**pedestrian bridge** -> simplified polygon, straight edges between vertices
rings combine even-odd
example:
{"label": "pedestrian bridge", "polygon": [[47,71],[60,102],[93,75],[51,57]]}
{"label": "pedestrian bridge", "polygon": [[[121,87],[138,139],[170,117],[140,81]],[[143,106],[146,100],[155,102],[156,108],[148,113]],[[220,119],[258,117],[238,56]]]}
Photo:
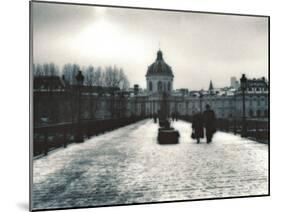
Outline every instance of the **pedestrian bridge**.
{"label": "pedestrian bridge", "polygon": [[180,132],[179,144],[169,145],[159,145],[157,141],[158,124],[153,123],[153,120],[147,119],[92,138],[80,144],[71,144],[66,148],[60,148],[41,158],[33,161],[33,189],[34,209],[49,208],[96,206],[118,204],[124,204],[181,200],[258,195],[268,195],[268,145],[260,143],[223,132],[215,133],[212,144],[207,144],[205,139],[199,144],[190,138],[191,130],[191,124],[184,121],[173,122],[172,126]]}

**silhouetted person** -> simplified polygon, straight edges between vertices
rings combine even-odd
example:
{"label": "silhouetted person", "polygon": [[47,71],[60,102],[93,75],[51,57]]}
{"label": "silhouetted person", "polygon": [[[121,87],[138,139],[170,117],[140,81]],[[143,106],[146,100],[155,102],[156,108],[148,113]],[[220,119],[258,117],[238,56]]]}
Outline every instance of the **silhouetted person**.
{"label": "silhouetted person", "polygon": [[154,123],[157,123],[157,114],[155,112],[153,115]]}
{"label": "silhouetted person", "polygon": [[204,138],[204,132],[203,125],[204,127],[203,117],[201,113],[196,111],[195,113],[194,111],[194,114],[192,118],[192,127],[194,134],[195,138],[197,141],[197,143],[200,143],[200,138]]}
{"label": "silhouetted person", "polygon": [[171,117],[172,115],[172,120],[174,123],[175,117],[175,112],[172,112]]}
{"label": "silhouetted person", "polygon": [[205,110],[203,115],[204,117],[204,122],[206,133],[207,143],[210,143],[212,140],[213,134],[214,134],[216,130],[215,123],[216,119],[214,111],[211,109],[209,104],[206,105],[206,110]]}
{"label": "silhouetted person", "polygon": [[178,121],[178,118],[179,114],[176,110],[175,115],[175,120]]}

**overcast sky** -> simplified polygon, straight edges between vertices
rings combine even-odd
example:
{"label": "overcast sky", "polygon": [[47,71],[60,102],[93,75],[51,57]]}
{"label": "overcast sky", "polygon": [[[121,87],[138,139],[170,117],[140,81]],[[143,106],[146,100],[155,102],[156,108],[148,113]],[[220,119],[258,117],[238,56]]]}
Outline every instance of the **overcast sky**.
{"label": "overcast sky", "polygon": [[158,11],[86,6],[40,3],[33,3],[33,47],[34,63],[54,62],[61,67],[66,63],[78,63],[81,67],[90,65],[103,67],[110,65],[115,65],[123,68],[129,79],[131,85],[138,84],[142,87],[146,86],[145,77],[148,65],[155,61],[157,51],[160,45],[164,59],[172,68],[174,75],[174,88],[207,89],[211,79],[215,87],[229,86],[231,76],[236,76],[238,80],[243,72],[249,77],[256,78],[264,76],[268,79],[268,18],[258,17],[237,16],[194,13]]}

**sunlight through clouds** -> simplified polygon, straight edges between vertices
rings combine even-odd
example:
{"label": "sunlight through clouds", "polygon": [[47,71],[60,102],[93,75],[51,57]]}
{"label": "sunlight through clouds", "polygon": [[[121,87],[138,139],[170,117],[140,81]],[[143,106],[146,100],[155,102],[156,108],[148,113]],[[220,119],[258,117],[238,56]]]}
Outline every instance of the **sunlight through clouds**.
{"label": "sunlight through clouds", "polygon": [[222,87],[228,85],[231,76],[240,77],[243,72],[249,77],[267,77],[268,67],[267,53],[268,45],[267,27],[268,27],[267,19],[262,17],[232,16],[225,16],[209,14],[168,12],[148,10],[135,10],[131,9],[89,6],[78,6],[42,4],[36,3],[34,8],[34,63],[54,62],[61,67],[66,63],[77,63],[83,66],[105,66],[116,65],[123,68],[132,84],[138,84],[144,88],[145,83],[144,77],[148,67],[155,59],[160,42],[165,60],[171,65],[175,75],[175,88],[185,88],[196,89],[207,88],[210,80],[214,81],[215,87]]}
{"label": "sunlight through clouds", "polygon": [[95,8],[95,14],[97,18],[90,24],[79,32],[74,38],[73,43],[75,49],[79,50],[79,54],[88,58],[97,58],[102,60],[111,59],[118,59],[122,60],[122,58],[131,56],[135,52],[141,52],[145,44],[139,36],[133,33],[131,33],[119,24],[111,21],[108,21],[106,17],[104,16],[106,12],[104,8]]}

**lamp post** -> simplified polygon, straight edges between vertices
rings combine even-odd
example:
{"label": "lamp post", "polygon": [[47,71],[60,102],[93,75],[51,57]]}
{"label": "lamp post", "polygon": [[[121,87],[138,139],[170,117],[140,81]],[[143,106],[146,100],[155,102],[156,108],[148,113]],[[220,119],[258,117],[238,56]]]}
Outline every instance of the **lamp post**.
{"label": "lamp post", "polygon": [[134,93],[135,99],[134,97],[135,103],[135,114],[137,118],[138,115],[138,100],[139,86],[140,85],[136,84],[134,86]]}
{"label": "lamp post", "polygon": [[237,116],[236,118],[237,114],[236,107],[236,89],[234,92],[234,124],[233,122],[234,126],[234,133],[236,136],[237,132],[237,128],[236,124],[238,123],[236,123],[237,119],[236,121]]}
{"label": "lamp post", "polygon": [[242,93],[242,97],[243,111],[242,128],[241,135],[242,137],[246,137],[247,135],[246,121],[245,106],[245,92],[247,88],[247,79],[245,75],[246,74],[242,74],[242,76],[240,80],[240,85]]}
{"label": "lamp post", "polygon": [[159,123],[160,127],[164,127],[169,128],[169,123],[167,115],[167,93],[165,92],[161,92],[160,109],[159,119]]}
{"label": "lamp post", "polygon": [[81,104],[80,106],[81,102],[80,103],[81,99],[81,88],[83,85],[84,79],[84,75],[83,77],[82,71],[78,71],[78,75],[77,73],[76,77],[78,88],[78,119],[77,130],[78,128],[77,133],[76,142],[83,142],[83,137],[81,131],[81,126],[79,125],[81,125],[80,121],[81,123]]}

